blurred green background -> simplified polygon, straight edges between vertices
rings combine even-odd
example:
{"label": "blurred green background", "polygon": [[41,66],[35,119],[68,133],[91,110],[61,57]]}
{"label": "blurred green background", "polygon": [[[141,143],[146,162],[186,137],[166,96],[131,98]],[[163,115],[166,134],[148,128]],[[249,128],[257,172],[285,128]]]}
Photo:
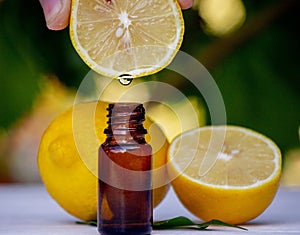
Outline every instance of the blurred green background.
{"label": "blurred green background", "polygon": [[[198,7],[184,11],[186,29],[184,41],[181,49],[196,58],[207,68],[214,78],[223,96],[226,107],[228,123],[249,127],[270,137],[276,142],[284,153],[299,146],[298,129],[300,125],[300,88],[299,61],[300,45],[299,28],[300,16],[299,11],[300,1],[296,0],[242,0],[246,11],[245,21],[238,27],[228,34],[221,35],[208,30],[208,23],[200,16]],[[6,153],[11,151],[7,147],[10,143],[14,149],[20,140],[9,140],[11,129],[15,129],[23,118],[31,112],[47,87],[46,78],[53,77],[57,80],[50,90],[52,95],[56,96],[57,89],[66,96],[70,98],[66,104],[72,104],[70,92],[75,91],[86,74],[89,70],[76,53],[71,44],[69,37],[68,29],[60,31],[47,30],[42,10],[38,1],[10,0],[0,0],[0,98],[0,149],[7,149],[0,154],[0,182],[6,182],[13,181],[7,169]],[[189,96],[194,96],[194,91],[188,84],[178,83],[165,70],[156,75],[146,78],[172,82]],[[63,109],[61,100],[56,100],[53,105],[53,113],[58,113]],[[27,138],[31,138],[34,133],[27,133]],[[46,120],[40,118],[34,122],[42,122]],[[215,16],[219,15],[217,7]],[[231,15],[237,14],[233,9]],[[45,106],[49,103],[43,103],[39,105]],[[198,5],[203,0],[197,0]],[[55,110],[55,105],[60,107]],[[38,142],[38,138],[33,144]]]}

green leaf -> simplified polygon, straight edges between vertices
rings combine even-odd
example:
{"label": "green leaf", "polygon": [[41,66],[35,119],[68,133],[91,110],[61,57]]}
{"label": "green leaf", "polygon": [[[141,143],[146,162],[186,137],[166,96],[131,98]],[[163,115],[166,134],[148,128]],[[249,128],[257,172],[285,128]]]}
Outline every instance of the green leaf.
{"label": "green leaf", "polygon": [[156,229],[165,229],[177,227],[181,227],[195,225],[194,222],[187,218],[182,216],[181,216],[170,219],[161,221],[154,222],[153,224],[153,228]]}
{"label": "green leaf", "polygon": [[76,224],[81,224],[86,225],[97,226],[97,221],[76,221]]}
{"label": "green leaf", "polygon": [[197,225],[200,226],[205,226],[207,227],[212,225],[219,226],[231,227],[240,229],[244,230],[248,230],[246,228],[239,226],[223,222],[223,221],[213,219],[213,220],[199,224]]}
{"label": "green leaf", "polygon": [[153,227],[153,229],[162,230],[160,229],[165,229],[184,228],[192,228],[200,230],[203,230],[212,225],[217,226],[223,226],[236,228],[244,230],[248,230],[247,229],[242,227],[226,223],[222,221],[218,220],[212,220],[207,222],[201,223],[196,223],[185,217],[181,216],[167,220],[159,221],[158,222],[154,222]]}

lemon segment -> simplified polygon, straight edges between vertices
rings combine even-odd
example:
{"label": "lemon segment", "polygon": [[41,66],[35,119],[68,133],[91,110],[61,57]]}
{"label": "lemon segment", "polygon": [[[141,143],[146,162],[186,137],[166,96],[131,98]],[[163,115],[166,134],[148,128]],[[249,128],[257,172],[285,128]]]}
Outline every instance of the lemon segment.
{"label": "lemon segment", "polygon": [[[188,210],[200,218],[206,221],[213,219],[219,219],[232,224],[240,224],[250,220],[256,217],[264,211],[271,203],[277,191],[281,172],[281,154],[279,149],[273,141],[266,137],[256,132],[242,127],[232,126],[210,126],[200,128],[184,133],[176,138],[170,145],[168,163],[168,171],[175,191],[179,199]],[[200,171],[205,161],[210,164],[205,171]]]}
{"label": "lemon segment", "polygon": [[184,27],[184,23],[182,13],[179,5],[176,0],[164,0],[166,1],[155,0],[73,0],[72,3],[70,23],[70,35],[73,46],[86,64],[95,71],[106,76],[116,78],[124,74],[128,74],[134,77],[140,77],[155,73],[167,66],[176,54],[180,47],[183,39]]}

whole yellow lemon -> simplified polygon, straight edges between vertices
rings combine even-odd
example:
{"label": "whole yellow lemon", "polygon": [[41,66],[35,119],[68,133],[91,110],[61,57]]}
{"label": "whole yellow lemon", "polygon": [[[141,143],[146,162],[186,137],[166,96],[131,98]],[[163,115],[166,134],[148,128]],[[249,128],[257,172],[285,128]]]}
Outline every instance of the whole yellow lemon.
{"label": "whole yellow lemon", "polygon": [[[108,103],[100,101],[87,103],[77,104],[55,118],[45,131],[41,140],[38,153],[38,161],[39,171],[43,182],[48,192],[57,203],[70,214],[82,220],[97,220],[97,186],[98,182],[97,173],[97,163],[98,149],[100,145],[105,139],[103,132],[107,125],[107,114],[106,110]],[[153,168],[159,168],[165,165],[167,157],[167,152],[169,144],[162,131],[159,126],[155,124],[147,117],[144,125],[148,132],[146,139],[148,143],[152,145],[153,151]],[[161,181],[162,177],[166,177],[167,173],[162,170],[153,173],[153,183],[158,186],[153,189],[154,207],[159,204],[166,194],[169,188],[169,184],[161,184],[167,180]]]}

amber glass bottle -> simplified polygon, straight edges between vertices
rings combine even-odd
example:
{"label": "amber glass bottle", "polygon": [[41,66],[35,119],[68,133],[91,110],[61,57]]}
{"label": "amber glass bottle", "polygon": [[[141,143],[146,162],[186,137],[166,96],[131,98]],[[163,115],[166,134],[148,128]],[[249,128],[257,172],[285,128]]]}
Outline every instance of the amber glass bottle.
{"label": "amber glass bottle", "polygon": [[152,210],[151,169],[152,154],[152,150],[150,145],[146,143],[144,136],[147,132],[143,126],[143,122],[145,118],[145,111],[142,104],[132,103],[117,103],[108,105],[108,127],[103,131],[106,135],[106,140],[99,148],[98,168],[99,176],[98,213],[98,230],[101,235],[116,235],[120,234],[137,235],[151,234]]}

